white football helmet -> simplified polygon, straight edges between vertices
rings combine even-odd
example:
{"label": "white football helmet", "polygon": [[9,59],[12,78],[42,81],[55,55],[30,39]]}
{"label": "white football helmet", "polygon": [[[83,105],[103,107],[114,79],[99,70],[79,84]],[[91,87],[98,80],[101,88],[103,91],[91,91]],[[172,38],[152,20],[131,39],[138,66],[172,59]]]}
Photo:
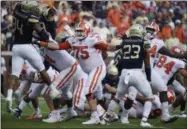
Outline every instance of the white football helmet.
{"label": "white football helmet", "polygon": [[90,26],[82,22],[77,25],[79,26],[75,28],[75,36],[80,40],[81,40],[87,37],[91,30]]}
{"label": "white football helmet", "polygon": [[146,26],[146,35],[147,39],[152,39],[157,36],[157,35],[160,30],[158,25],[154,22],[152,22],[152,23]]}
{"label": "white football helmet", "polygon": [[135,36],[138,37],[142,38],[143,37],[145,32],[143,26],[139,24],[134,24],[136,25],[132,25],[129,30],[129,37]]}

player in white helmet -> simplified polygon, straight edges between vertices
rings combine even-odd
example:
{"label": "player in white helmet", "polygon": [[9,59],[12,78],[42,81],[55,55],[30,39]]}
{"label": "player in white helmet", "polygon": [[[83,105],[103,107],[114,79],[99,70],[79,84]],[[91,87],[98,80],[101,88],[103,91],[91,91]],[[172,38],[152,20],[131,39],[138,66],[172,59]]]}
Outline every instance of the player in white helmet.
{"label": "player in white helmet", "polygon": [[177,119],[176,117],[172,116],[170,116],[168,109],[167,89],[167,85],[165,84],[164,83],[162,77],[153,69],[156,59],[157,54],[159,53],[165,55],[172,56],[170,57],[182,58],[186,58],[186,55],[187,53],[181,54],[175,53],[177,54],[172,53],[169,49],[166,48],[163,41],[157,37],[157,35],[159,31],[159,26],[154,22],[153,21],[150,25],[146,26],[146,33],[145,38],[149,39],[151,43],[150,56],[151,65],[152,71],[151,76],[152,80],[151,85],[153,89],[158,91],[160,94],[161,107],[162,111],[161,120],[166,123],[171,122]]}
{"label": "player in white helmet", "polygon": [[99,116],[96,110],[96,97],[99,101],[102,97],[102,87],[101,82],[104,77],[105,77],[106,71],[105,64],[102,57],[101,52],[103,50],[109,50],[114,51],[120,48],[120,45],[110,45],[103,42],[99,35],[91,33],[90,32],[92,31],[88,24],[81,22],[75,30],[75,36],[72,37],[67,39],[67,41],[59,44],[49,43],[42,43],[41,45],[45,46],[49,48],[57,50],[62,49],[72,49],[76,58],[79,60],[81,66],[84,71],[84,72],[88,74],[88,78],[87,83],[85,89],[86,96],[92,113],[91,118],[89,121],[83,122],[83,124],[98,124],[100,121]]}

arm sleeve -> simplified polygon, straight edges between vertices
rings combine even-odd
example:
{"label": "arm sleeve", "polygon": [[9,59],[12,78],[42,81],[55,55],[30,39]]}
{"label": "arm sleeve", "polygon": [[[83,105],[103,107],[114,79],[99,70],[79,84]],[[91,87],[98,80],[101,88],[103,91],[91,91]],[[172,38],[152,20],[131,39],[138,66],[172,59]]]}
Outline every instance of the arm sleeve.
{"label": "arm sleeve", "polygon": [[60,43],[59,45],[59,49],[70,49],[71,47],[71,45],[67,42],[63,42],[65,43]]}
{"label": "arm sleeve", "polygon": [[109,45],[107,43],[101,42],[96,43],[94,46],[96,49],[100,49],[101,50],[106,51]]}

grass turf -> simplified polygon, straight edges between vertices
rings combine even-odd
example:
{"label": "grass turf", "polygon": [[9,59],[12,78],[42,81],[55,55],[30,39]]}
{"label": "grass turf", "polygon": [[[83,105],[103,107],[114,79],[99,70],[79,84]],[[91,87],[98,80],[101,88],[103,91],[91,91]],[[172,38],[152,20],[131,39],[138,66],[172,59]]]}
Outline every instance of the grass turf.
{"label": "grass turf", "polygon": [[[92,128],[142,128],[138,125],[140,124],[140,119],[131,119],[129,120],[130,124],[126,125],[122,125],[119,121],[107,124],[108,125],[88,125],[86,126],[81,124],[83,121],[88,120],[88,117],[82,117],[76,118],[72,120],[65,122],[61,122],[53,124],[49,124],[45,123],[40,120],[36,120],[30,121],[26,119],[33,111],[34,110],[27,108],[29,107],[25,107],[25,109],[23,112],[20,120],[16,120],[16,119],[13,114],[10,114],[6,112],[5,107],[5,100],[2,100],[1,98],[1,127],[4,128],[43,128],[47,129],[52,128]],[[176,128],[182,128],[187,129],[187,119],[181,118],[180,118],[176,121],[172,123],[167,124],[163,124],[161,123],[159,118],[157,119],[150,119],[149,121],[154,127],[152,128],[169,128],[167,129]],[[42,113],[44,117],[47,116],[48,113],[47,112],[48,110],[46,105],[44,101],[40,101],[40,107],[42,111]]]}

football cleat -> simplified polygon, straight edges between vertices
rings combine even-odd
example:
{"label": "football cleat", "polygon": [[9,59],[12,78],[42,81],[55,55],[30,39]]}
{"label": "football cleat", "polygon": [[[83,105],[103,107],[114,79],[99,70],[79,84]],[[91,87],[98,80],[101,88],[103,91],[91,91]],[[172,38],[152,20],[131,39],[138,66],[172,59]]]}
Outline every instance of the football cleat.
{"label": "football cleat", "polygon": [[184,111],[183,111],[179,113],[178,117],[181,118],[187,118],[187,116]]}
{"label": "football cleat", "polygon": [[100,122],[101,121],[95,118],[91,117],[91,119],[82,123],[84,125],[86,125],[99,124]]}
{"label": "football cleat", "polygon": [[69,110],[66,117],[62,118],[62,121],[66,121],[74,118],[78,116],[77,112],[75,110],[71,110],[70,112]]}
{"label": "football cleat", "polygon": [[143,127],[153,127],[151,124],[146,121],[141,121],[140,126]]}
{"label": "football cleat", "polygon": [[13,110],[14,114],[17,120],[18,119],[19,121],[22,111],[22,110],[18,108],[14,109]]}
{"label": "football cleat", "polygon": [[61,117],[59,113],[55,111],[53,111],[48,115],[50,116],[46,119],[41,120],[46,123],[54,123],[61,122],[62,121]]}
{"label": "football cleat", "polygon": [[167,117],[163,118],[165,117],[161,118],[162,123],[166,124],[169,123],[176,121],[178,118],[177,116],[170,116],[168,117]]}
{"label": "football cleat", "polygon": [[129,124],[128,118],[123,116],[121,116],[121,120],[120,118],[122,124]]}

